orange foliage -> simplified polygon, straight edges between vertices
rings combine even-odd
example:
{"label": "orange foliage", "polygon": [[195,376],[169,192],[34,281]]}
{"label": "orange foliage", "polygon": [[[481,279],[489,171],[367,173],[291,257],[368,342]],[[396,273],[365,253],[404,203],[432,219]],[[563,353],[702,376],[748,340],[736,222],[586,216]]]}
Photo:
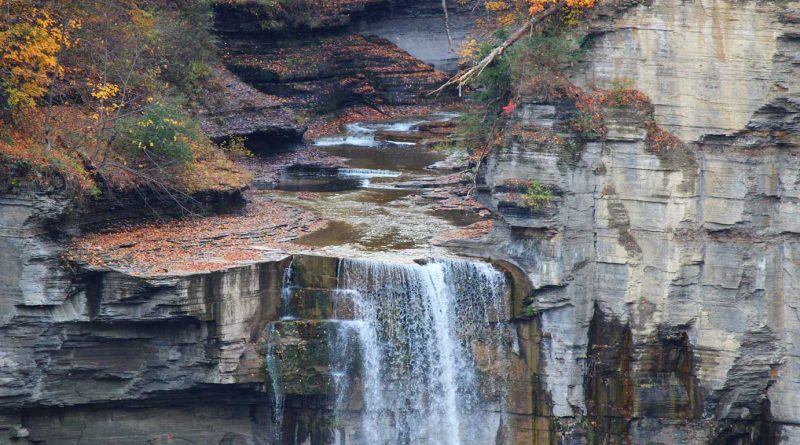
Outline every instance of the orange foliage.
{"label": "orange foliage", "polygon": [[24,130],[6,125],[0,119],[0,173],[0,177],[4,177],[10,183],[0,184],[0,187],[12,188],[18,183],[31,183],[46,186],[51,184],[55,181],[63,181],[70,188],[83,193],[93,193],[97,190],[95,181],[85,167],[78,153],[59,147],[54,147],[50,150],[46,150],[40,141],[43,140],[43,128],[44,116],[40,110],[34,108],[21,110],[22,114],[20,118],[26,122],[26,126]]}
{"label": "orange foliage", "polygon": [[135,275],[174,273],[184,271],[217,270],[248,262],[256,261],[272,254],[270,248],[284,250],[292,249],[291,240],[320,228],[324,223],[311,212],[259,199],[249,205],[245,215],[228,215],[209,217],[193,217],[175,221],[122,228],[114,232],[90,234],[76,239],[71,245],[67,257],[71,260],[89,264],[95,267],[108,267],[127,271]]}
{"label": "orange foliage", "polygon": [[549,7],[562,3],[569,13],[569,11],[578,11],[593,8],[596,4],[598,0],[488,0],[484,2],[485,9],[490,12],[501,13],[507,13],[514,10],[518,11],[523,10],[529,15],[534,15],[539,13]]}
{"label": "orange foliage", "polygon": [[[596,0],[565,0],[564,2],[568,20],[573,16],[581,11],[594,7],[596,4]],[[529,6],[529,14],[533,15],[541,12],[548,7],[560,3],[560,0],[528,0]]]}

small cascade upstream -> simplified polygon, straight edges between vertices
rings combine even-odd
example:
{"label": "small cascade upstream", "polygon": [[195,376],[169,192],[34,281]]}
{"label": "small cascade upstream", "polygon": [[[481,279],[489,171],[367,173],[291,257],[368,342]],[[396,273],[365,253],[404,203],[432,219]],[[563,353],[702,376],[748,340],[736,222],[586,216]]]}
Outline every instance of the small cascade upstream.
{"label": "small cascade upstream", "polygon": [[431,114],[429,118],[390,123],[379,122],[367,123],[360,122],[347,124],[345,128],[345,134],[336,136],[325,136],[314,140],[314,146],[323,147],[345,145],[360,147],[405,146],[411,147],[416,146],[415,142],[399,140],[392,140],[391,138],[379,139],[376,134],[383,133],[407,133],[415,131],[421,124],[437,122],[447,122],[458,117],[459,113],[440,112]]}
{"label": "small cascade upstream", "polygon": [[[326,368],[330,411],[331,437],[323,443],[347,445],[395,444],[470,445],[497,443],[497,438],[504,436],[502,415],[506,382],[496,363],[492,374],[480,369],[479,360],[485,365],[511,348],[510,326],[504,321],[508,319],[506,276],[486,263],[455,259],[434,259],[422,264],[389,263],[380,261],[339,259],[335,288],[331,289],[333,310],[330,317],[316,322],[327,327],[319,336],[327,336]],[[267,370],[273,377],[273,389],[281,390],[279,357],[272,355],[267,358]],[[283,409],[284,394],[276,395],[276,409]],[[287,433],[284,429],[283,443],[287,443]]]}

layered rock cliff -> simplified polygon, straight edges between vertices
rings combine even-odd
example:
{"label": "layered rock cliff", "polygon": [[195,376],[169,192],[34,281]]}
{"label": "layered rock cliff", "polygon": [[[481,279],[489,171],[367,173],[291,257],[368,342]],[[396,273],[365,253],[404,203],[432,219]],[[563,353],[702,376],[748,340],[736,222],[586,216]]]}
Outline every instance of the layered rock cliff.
{"label": "layered rock cliff", "polygon": [[[574,103],[522,98],[502,147],[491,156],[486,169],[484,195],[501,220],[483,247],[471,245],[465,250],[504,259],[522,268],[534,289],[526,301],[541,333],[540,370],[555,420],[572,426],[571,433],[586,437],[589,424],[593,443],[794,443],[800,441],[798,388],[798,267],[798,105],[798,62],[800,40],[797,2],[657,1],[593,23],[587,46],[588,62],[573,73],[578,85],[610,88],[623,80],[652,99],[653,110],[604,106],[606,137],[574,133]],[[515,183],[539,179],[556,197],[551,205],[536,210],[519,204]],[[681,139],[668,147],[658,146],[651,119]]]}
{"label": "layered rock cliff", "polygon": [[[259,343],[262,327],[277,314],[283,270],[288,263],[285,255],[275,255],[274,260],[230,268],[224,271],[145,278],[106,270],[80,268],[63,259],[67,230],[77,232],[88,217],[76,212],[64,195],[42,191],[3,196],[0,217],[0,276],[2,280],[2,316],[0,320],[0,437],[2,443],[94,444],[121,443],[169,443],[177,438],[194,443],[264,443],[258,439],[268,431],[268,408],[263,393],[264,375]],[[104,214],[95,208],[94,225]]]}

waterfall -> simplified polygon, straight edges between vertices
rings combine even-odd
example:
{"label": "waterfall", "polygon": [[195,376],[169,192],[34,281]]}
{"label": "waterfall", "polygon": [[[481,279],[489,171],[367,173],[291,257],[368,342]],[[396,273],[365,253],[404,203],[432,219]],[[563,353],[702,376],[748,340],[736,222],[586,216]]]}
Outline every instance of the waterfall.
{"label": "waterfall", "polygon": [[[285,396],[280,377],[280,372],[279,359],[275,353],[276,343],[275,339],[278,335],[276,330],[276,326],[273,322],[269,327],[266,356],[265,357],[265,366],[270,377],[271,389],[273,397],[273,419],[274,429],[272,433],[272,437],[275,443],[280,443],[283,420]],[[294,318],[291,313],[289,301],[295,287],[292,282],[293,263],[291,261],[283,273],[282,279],[280,312],[279,315],[281,320],[290,320]]]}
{"label": "waterfall", "polygon": [[[482,392],[495,392],[497,382],[477,371],[474,350],[478,343],[499,349],[505,340],[505,277],[487,263],[450,259],[437,259],[424,264],[394,264],[362,260],[342,260],[339,267],[337,297],[340,304],[351,307],[351,320],[343,320],[331,345],[335,352],[332,366],[336,395],[336,411],[342,417],[352,411],[353,400],[360,398],[360,429],[347,444],[418,444],[465,445],[494,443],[501,423],[500,409],[488,410]],[[349,376],[360,372],[361,395]]]}

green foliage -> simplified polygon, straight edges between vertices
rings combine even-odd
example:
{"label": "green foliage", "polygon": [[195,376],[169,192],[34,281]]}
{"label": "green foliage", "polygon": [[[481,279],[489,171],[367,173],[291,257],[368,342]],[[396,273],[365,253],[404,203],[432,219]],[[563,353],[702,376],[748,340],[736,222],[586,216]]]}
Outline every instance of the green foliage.
{"label": "green foliage", "polygon": [[174,164],[184,164],[192,160],[192,145],[202,140],[202,133],[198,125],[178,106],[172,103],[155,103],[145,109],[144,114],[130,117],[122,120],[118,123],[121,137],[121,141],[134,157],[146,160],[159,166],[166,166]]}
{"label": "green foliage", "polygon": [[532,35],[519,41],[510,53],[512,60],[513,71],[515,80],[523,80],[528,77],[546,75],[553,75],[558,74],[580,62],[585,57],[585,51],[581,45],[581,40],[577,35],[564,32],[556,32],[551,34]]}
{"label": "green foliage", "polygon": [[525,307],[523,311],[523,315],[528,318],[533,318],[538,316],[542,313],[540,309],[536,309],[531,305],[529,305]]}
{"label": "green foliage", "polygon": [[[90,196],[97,196],[96,178],[104,178],[103,184],[126,186],[152,181],[183,191],[199,190],[209,187],[240,187],[248,176],[216,148],[184,110],[190,105],[205,99],[209,90],[220,85],[214,80],[217,50],[212,33],[211,0],[135,0],[62,2],[29,0],[1,2],[5,7],[0,17],[0,81],[0,169],[22,171],[12,161],[30,162],[37,175],[18,176],[21,180],[71,187]],[[186,96],[190,101],[162,99]]]}
{"label": "green foliage", "polygon": [[574,112],[570,122],[573,129],[582,140],[592,140],[597,138],[601,135],[598,129],[598,124],[595,118],[591,112],[578,110],[579,111]]}
{"label": "green foliage", "polygon": [[628,103],[628,92],[632,90],[634,86],[633,80],[629,78],[623,78],[621,79],[616,79],[612,80],[609,101],[612,105],[620,106]]}
{"label": "green foliage", "polygon": [[568,100],[574,95],[573,86],[569,80],[564,76],[564,70],[576,65],[583,59],[585,52],[581,45],[581,35],[563,31],[557,31],[551,34],[535,35],[522,40],[518,44],[519,48],[515,52],[514,72],[518,95],[540,100]]}
{"label": "green foliage", "polygon": [[[485,69],[472,85],[477,90],[469,97],[473,100],[494,108],[494,110],[499,112],[500,108],[504,105],[503,99],[508,99],[510,92],[513,78],[512,75],[512,68],[509,57],[501,57]],[[485,57],[493,48],[491,45],[482,45],[479,58]]]}
{"label": "green foliage", "polygon": [[[475,89],[467,97],[481,105],[480,109],[463,115],[456,134],[465,141],[465,145],[473,151],[490,146],[502,127],[509,113],[503,113],[503,109],[518,93],[517,88],[527,88],[526,94],[531,93],[552,96],[556,94],[555,90],[560,84],[553,79],[563,70],[578,63],[584,55],[580,41],[575,35],[558,32],[553,34],[533,35],[522,39],[513,46],[501,57],[485,68],[481,74],[471,85]],[[494,47],[490,44],[483,44],[480,49],[477,59],[485,57]],[[496,33],[496,38],[501,41],[504,37],[502,29]]]}
{"label": "green foliage", "polygon": [[585,437],[587,445],[595,445],[595,431],[594,427],[587,417],[581,417],[578,423],[586,433]]}
{"label": "green foliage", "polygon": [[221,144],[220,148],[230,156],[237,159],[248,158],[252,158],[255,156],[250,150],[246,148],[246,137],[240,136],[233,136]]}
{"label": "green foliage", "polygon": [[[481,104],[481,109],[476,111],[464,113],[460,120],[456,135],[463,140],[468,149],[475,151],[490,145],[503,123],[502,108],[510,100],[513,76],[509,58],[501,57],[485,68],[481,75],[472,83],[474,90],[469,96],[470,99]],[[492,50],[492,45],[482,45],[478,58],[482,58]]]}
{"label": "green foliage", "polygon": [[432,150],[446,155],[451,155],[457,153],[464,153],[464,145],[461,139],[457,137],[449,137],[443,141],[436,144],[432,147]]}
{"label": "green foliage", "polygon": [[553,197],[552,192],[538,180],[534,180],[529,183],[526,192],[521,197],[522,204],[534,210],[538,210],[548,206],[552,203]]}

